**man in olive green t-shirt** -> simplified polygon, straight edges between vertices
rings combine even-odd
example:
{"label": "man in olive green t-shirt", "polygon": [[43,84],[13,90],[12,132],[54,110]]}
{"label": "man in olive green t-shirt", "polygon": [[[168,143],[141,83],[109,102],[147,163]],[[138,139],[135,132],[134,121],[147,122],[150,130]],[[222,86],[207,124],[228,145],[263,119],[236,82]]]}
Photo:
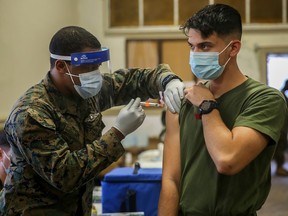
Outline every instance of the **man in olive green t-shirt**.
{"label": "man in olive green t-shirt", "polygon": [[270,164],[284,123],[287,110],[285,101],[281,92],[258,82],[244,75],[238,67],[236,59],[241,47],[241,39],[242,29],[240,13],[228,5],[214,4],[205,7],[193,16],[181,27],[188,38],[188,42],[191,47],[190,62],[192,72],[199,80],[206,80],[184,90],[185,98],[182,104],[179,115],[167,111],[166,120],[166,135],[164,147],[162,186],[159,204],[159,216],[183,215],[196,216],[254,216],[266,200],[271,186],[271,175]]}

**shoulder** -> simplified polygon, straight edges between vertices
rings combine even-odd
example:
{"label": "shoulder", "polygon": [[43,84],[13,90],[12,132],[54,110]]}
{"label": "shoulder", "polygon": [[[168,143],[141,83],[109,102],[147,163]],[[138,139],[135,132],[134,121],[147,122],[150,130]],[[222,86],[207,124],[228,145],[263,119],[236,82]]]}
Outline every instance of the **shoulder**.
{"label": "shoulder", "polygon": [[274,88],[263,83],[255,80],[249,77],[248,76],[248,80],[245,83],[245,87],[249,89],[254,89],[255,92],[266,91],[264,92],[269,92],[274,94],[281,95],[281,92],[275,88]]}
{"label": "shoulder", "polygon": [[245,87],[245,91],[249,99],[253,101],[258,101],[262,100],[266,101],[270,101],[274,100],[274,102],[282,103],[285,102],[285,99],[283,95],[280,91],[275,88],[269,86],[265,84],[255,80],[251,78],[248,78],[248,79],[243,86],[244,89]]}
{"label": "shoulder", "polygon": [[236,121],[234,126],[247,126],[251,128],[255,129],[266,135],[270,137],[276,142],[283,124],[284,124],[285,114],[287,113],[287,109],[285,100],[281,92],[277,89],[273,88],[249,78],[245,84],[244,88],[240,92],[242,93],[241,98],[242,96],[243,103],[241,103],[241,112]]}
{"label": "shoulder", "polygon": [[51,117],[55,111],[54,107],[48,102],[48,96],[47,96],[41,91],[41,87],[39,85],[35,85],[25,92],[24,95],[19,98],[15,104],[5,124],[9,124],[23,126],[28,124],[33,124],[33,120],[41,124],[51,127],[51,122],[47,120],[52,118]]}

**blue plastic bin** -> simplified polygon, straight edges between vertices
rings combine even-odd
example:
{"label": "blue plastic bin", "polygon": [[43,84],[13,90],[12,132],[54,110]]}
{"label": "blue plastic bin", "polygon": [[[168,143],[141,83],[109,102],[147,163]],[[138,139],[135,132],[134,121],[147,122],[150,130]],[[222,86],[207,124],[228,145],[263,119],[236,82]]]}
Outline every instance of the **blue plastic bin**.
{"label": "blue plastic bin", "polygon": [[102,188],[102,212],[105,213],[128,212],[144,212],[145,216],[157,216],[158,202],[161,188],[162,168],[140,168],[136,174],[132,174],[135,172],[134,168],[126,167],[122,168],[115,168],[110,172],[105,175],[103,181],[101,182]]}

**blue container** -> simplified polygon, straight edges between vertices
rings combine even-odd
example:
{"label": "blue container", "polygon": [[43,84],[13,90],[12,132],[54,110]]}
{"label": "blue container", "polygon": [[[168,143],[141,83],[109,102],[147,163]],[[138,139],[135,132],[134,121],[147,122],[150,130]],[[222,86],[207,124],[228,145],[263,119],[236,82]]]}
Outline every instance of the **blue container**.
{"label": "blue container", "polygon": [[158,202],[161,188],[162,168],[143,168],[137,169],[130,167],[124,167],[122,168],[115,168],[110,172],[105,175],[103,181],[101,182],[102,188],[102,212],[105,213],[130,212],[144,212],[145,216],[157,216]]}

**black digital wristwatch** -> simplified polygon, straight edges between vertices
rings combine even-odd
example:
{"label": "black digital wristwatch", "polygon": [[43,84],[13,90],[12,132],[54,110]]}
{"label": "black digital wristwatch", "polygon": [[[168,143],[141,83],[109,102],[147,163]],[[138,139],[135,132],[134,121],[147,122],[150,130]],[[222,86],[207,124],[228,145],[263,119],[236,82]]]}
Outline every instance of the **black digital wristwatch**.
{"label": "black digital wristwatch", "polygon": [[203,100],[201,104],[199,106],[199,111],[200,115],[206,114],[210,113],[213,109],[217,109],[218,108],[218,104],[217,101],[213,100]]}

